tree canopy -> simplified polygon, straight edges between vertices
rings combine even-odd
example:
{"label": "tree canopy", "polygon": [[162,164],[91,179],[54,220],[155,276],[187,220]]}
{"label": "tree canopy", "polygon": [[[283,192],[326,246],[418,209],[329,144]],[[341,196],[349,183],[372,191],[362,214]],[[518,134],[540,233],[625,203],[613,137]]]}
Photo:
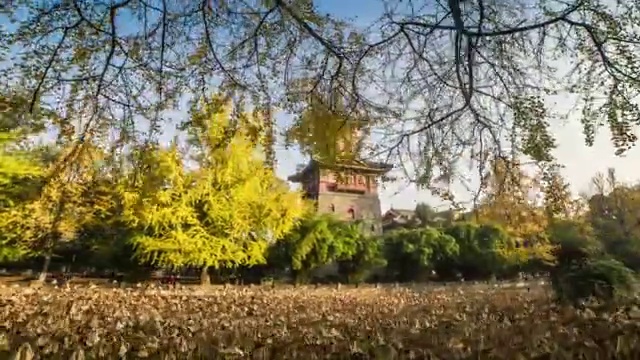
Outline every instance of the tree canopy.
{"label": "tree canopy", "polygon": [[[34,181],[39,180],[43,173],[43,170],[32,156],[32,154],[21,151],[10,151],[10,148],[16,144],[17,136],[11,132],[0,132],[0,228],[6,229],[7,224],[11,221],[10,215],[13,208],[18,201],[35,196]],[[22,255],[28,248],[14,242],[10,234],[3,232],[0,239],[0,260],[13,259]]]}
{"label": "tree canopy", "polygon": [[[387,0],[370,1],[368,15],[355,20],[320,1],[263,0],[248,2],[239,0],[183,2],[124,0],[96,4],[88,2],[39,2],[16,0],[5,6],[4,16],[11,22],[0,33],[5,45],[0,52],[0,84],[17,84],[30,96],[26,107],[34,112],[42,103],[51,103],[63,123],[71,111],[86,117],[79,131],[86,134],[118,129],[122,143],[130,143],[141,137],[156,138],[167,120],[166,112],[186,96],[196,99],[215,87],[249,99],[264,115],[265,128],[274,129],[273,113],[279,108],[297,114],[314,101],[335,114],[313,117],[326,131],[314,131],[315,142],[329,144],[346,122],[364,121],[369,129],[378,134],[365,153],[405,165],[407,178],[425,186],[454,176],[461,155],[479,163],[480,178],[487,169],[481,165],[507,150],[541,161],[554,161],[551,151],[556,143],[549,124],[566,115],[546,106],[555,94],[575,104],[581,115],[585,142],[590,146],[599,127],[609,127],[617,154],[625,152],[636,142],[634,121],[640,114],[634,99],[638,96],[639,5],[633,1],[584,0],[448,1],[444,2]],[[306,135],[291,138],[300,144],[311,144]],[[289,131],[302,124],[296,120]],[[320,129],[307,123],[303,128]]]}
{"label": "tree canopy", "polygon": [[125,202],[125,217],[131,225],[141,230],[133,237],[137,255],[154,264],[173,267],[189,266],[218,268],[264,263],[267,246],[286,235],[309,210],[298,192],[292,192],[257,155],[256,146],[247,127],[233,122],[229,111],[230,105],[217,99],[205,102],[192,115],[191,139],[197,150],[194,155],[198,167],[194,170],[185,169],[185,155],[181,154],[176,143],[167,148],[161,148],[141,153],[141,162],[144,168],[137,182],[126,187]]}

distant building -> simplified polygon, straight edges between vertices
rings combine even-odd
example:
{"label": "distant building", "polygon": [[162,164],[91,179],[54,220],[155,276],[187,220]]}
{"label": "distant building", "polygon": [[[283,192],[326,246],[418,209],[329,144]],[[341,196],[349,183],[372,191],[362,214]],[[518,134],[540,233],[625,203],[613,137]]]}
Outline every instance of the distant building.
{"label": "distant building", "polygon": [[400,227],[411,226],[417,226],[421,225],[421,221],[416,215],[415,210],[402,209],[398,209],[390,208],[382,217],[382,224],[383,230],[391,229]]}
{"label": "distant building", "polygon": [[382,218],[380,201],[378,191],[378,179],[391,169],[390,165],[372,162],[354,160],[341,162],[337,164],[329,164],[316,160],[311,160],[306,166],[302,168],[295,174],[289,177],[290,181],[300,183],[306,198],[314,200],[317,212],[333,214],[338,218],[349,221],[362,221],[365,233],[382,234]]}
{"label": "distant building", "polygon": [[397,209],[391,208],[382,215],[382,223],[383,231],[386,231],[399,228],[407,228],[425,225],[443,223],[465,219],[467,214],[459,210],[447,210],[435,212],[428,220],[428,224],[423,224],[421,219],[417,215],[415,210],[403,209]]}

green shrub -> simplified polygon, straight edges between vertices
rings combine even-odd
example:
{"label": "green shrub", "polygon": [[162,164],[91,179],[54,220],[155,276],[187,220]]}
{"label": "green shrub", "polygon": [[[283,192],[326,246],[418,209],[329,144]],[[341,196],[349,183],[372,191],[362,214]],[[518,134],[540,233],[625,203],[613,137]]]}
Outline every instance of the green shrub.
{"label": "green shrub", "polygon": [[459,248],[454,237],[443,233],[439,229],[428,227],[423,228],[394,230],[384,235],[384,252],[387,263],[386,269],[389,280],[403,282],[425,280],[431,275],[432,271],[439,268],[439,264],[452,263],[459,253]]}
{"label": "green shrub", "polygon": [[373,237],[361,236],[355,238],[355,249],[349,258],[343,259],[338,261],[338,271],[342,278],[341,281],[346,281],[349,283],[359,283],[368,279],[375,268],[385,266],[387,263],[384,257],[382,239]]}
{"label": "green shrub", "polygon": [[589,225],[583,222],[570,220],[554,220],[549,226],[548,231],[553,245],[557,246],[554,252],[555,258],[559,266],[564,266],[580,262],[589,261],[589,259],[601,258],[604,253],[602,243],[593,235],[593,231]]}
{"label": "green shrub", "polygon": [[553,271],[551,278],[554,291],[559,301],[576,305],[587,299],[592,298],[608,303],[617,301],[631,294],[633,291],[635,279],[633,271],[624,266],[621,262],[611,259],[593,259],[580,262],[576,262],[564,266],[560,266]]}

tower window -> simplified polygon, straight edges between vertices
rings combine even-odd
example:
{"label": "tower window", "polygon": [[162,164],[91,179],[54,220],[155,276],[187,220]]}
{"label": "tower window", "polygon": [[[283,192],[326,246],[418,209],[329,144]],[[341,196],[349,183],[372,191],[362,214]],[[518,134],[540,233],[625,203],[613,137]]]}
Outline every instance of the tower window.
{"label": "tower window", "polygon": [[335,212],[335,206],[334,204],[330,204],[330,210],[331,212]]}
{"label": "tower window", "polygon": [[374,224],[372,224],[370,228],[371,232],[375,232],[376,230],[376,228]]}
{"label": "tower window", "polygon": [[352,208],[351,207],[348,211],[349,215],[352,218],[350,219],[355,219],[355,210]]}

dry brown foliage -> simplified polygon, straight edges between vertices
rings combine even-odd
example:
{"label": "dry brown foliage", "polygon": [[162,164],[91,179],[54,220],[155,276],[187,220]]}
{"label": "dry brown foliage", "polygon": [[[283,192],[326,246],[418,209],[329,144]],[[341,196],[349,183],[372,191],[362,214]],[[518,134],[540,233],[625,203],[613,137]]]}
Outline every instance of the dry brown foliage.
{"label": "dry brown foliage", "polygon": [[20,288],[4,289],[0,296],[0,316],[1,358],[13,357],[22,359],[43,358],[145,358],[164,359],[193,358],[313,359],[322,358],[440,358],[509,359],[528,358],[549,359],[587,358],[591,359],[640,358],[639,326],[635,307],[606,312],[565,308],[554,305],[545,289],[505,289],[449,288],[443,290],[396,288],[295,288],[246,287],[202,290],[114,289],[81,287],[66,289],[38,289]]}

